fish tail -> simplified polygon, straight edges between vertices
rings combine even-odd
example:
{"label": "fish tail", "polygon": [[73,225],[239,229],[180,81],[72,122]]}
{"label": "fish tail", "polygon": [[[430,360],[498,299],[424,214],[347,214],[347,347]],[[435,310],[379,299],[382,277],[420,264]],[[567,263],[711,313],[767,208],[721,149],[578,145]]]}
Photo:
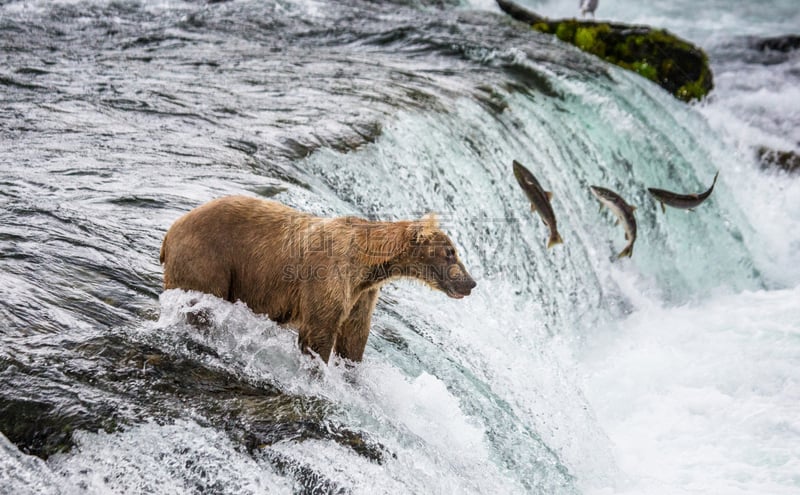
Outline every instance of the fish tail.
{"label": "fish tail", "polygon": [[719,173],[719,170],[718,170],[715,175],[711,186],[712,190],[715,185],[716,184]]}
{"label": "fish tail", "polygon": [[546,248],[550,248],[556,244],[560,244],[564,243],[560,235],[557,231],[556,231],[551,234],[551,235]]}
{"label": "fish tail", "polygon": [[629,257],[629,259],[632,255],[633,247],[633,243],[629,244],[619,253],[618,258]]}

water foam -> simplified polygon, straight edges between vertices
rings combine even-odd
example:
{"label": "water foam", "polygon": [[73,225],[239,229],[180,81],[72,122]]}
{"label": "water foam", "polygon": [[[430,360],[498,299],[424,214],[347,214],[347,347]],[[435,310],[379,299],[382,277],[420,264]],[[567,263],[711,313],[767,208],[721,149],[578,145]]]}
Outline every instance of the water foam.
{"label": "water foam", "polygon": [[291,483],[277,474],[268,463],[255,460],[234,444],[225,434],[210,428],[203,427],[190,420],[179,420],[169,424],[147,423],[114,434],[77,432],[74,438],[78,444],[69,454],[53,456],[49,463],[54,472],[62,477],[65,482],[75,488],[65,493],[104,493],[113,494],[136,493],[168,494],[187,493],[251,494],[270,493],[293,493]]}
{"label": "water foam", "polygon": [[[615,487],[615,493],[669,493],[784,494],[795,493],[800,485],[797,475],[800,464],[800,386],[796,372],[800,363],[800,288],[750,292],[716,297],[702,303],[670,308],[651,300],[627,318],[601,331],[579,364],[585,377],[584,390],[608,436],[626,481]],[[606,493],[596,486],[592,491]]]}
{"label": "water foam", "polygon": [[[517,383],[522,367],[531,365],[515,342],[505,341],[503,353],[516,347],[518,356],[504,365],[503,378],[490,387],[528,390],[532,401],[517,402],[519,398],[494,396],[482,381],[493,374],[495,346],[485,348],[482,344],[492,339],[491,331],[467,346],[470,336],[449,328],[463,327],[464,314],[449,326],[442,316],[456,314],[457,303],[442,296],[418,307],[418,291],[427,289],[411,284],[401,284],[388,291],[393,302],[387,307],[384,299],[376,312],[375,329],[395,328],[406,345],[399,349],[377,335],[372,337],[364,361],[354,368],[335,357],[328,366],[298,350],[295,331],[277,326],[262,315],[253,314],[243,303],[230,304],[208,295],[177,290],[167,291],[161,296],[162,313],[159,322],[136,331],[143,340],[184,353],[183,339],[193,339],[214,350],[220,358],[202,357],[211,366],[219,366],[254,383],[266,382],[287,393],[319,398],[332,405],[326,420],[360,431],[392,453],[384,461],[381,477],[375,477],[375,465],[336,443],[321,440],[284,443],[266,447],[264,455],[278,454],[299,464],[306,464],[358,493],[392,493],[397,491],[445,493],[451,490],[482,493],[502,487],[504,493],[525,493],[527,487],[558,486],[569,478],[549,475],[543,465],[558,465],[558,461],[531,432],[546,424],[547,440],[570,438],[566,431],[559,431],[555,403],[566,405],[569,399],[558,398],[557,386],[565,383],[554,358],[550,356],[529,371],[537,378]],[[214,332],[204,333],[186,324],[185,313],[202,310],[213,322]],[[473,369],[462,370],[456,361],[441,363],[439,358],[444,347],[477,365]],[[408,321],[398,320],[392,305],[412,305],[402,311],[421,315]],[[504,457],[523,458],[525,471],[512,474]],[[525,422],[531,422],[530,431],[517,433],[519,419],[507,407],[517,410]],[[505,452],[503,443],[514,440],[522,452]],[[541,400],[552,400],[545,413],[541,410]],[[512,333],[523,341],[531,341],[519,330]],[[581,459],[577,451],[568,453],[571,459]],[[487,431],[503,439],[487,439]],[[484,390],[479,395],[465,386]],[[540,357],[546,351],[540,348],[536,353]]]}

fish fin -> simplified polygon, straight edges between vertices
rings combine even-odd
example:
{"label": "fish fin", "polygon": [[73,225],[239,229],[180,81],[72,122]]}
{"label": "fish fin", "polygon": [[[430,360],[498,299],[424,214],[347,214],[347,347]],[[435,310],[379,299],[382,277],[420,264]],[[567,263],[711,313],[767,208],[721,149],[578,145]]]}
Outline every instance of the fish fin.
{"label": "fish fin", "polygon": [[687,209],[688,212],[692,212],[696,211],[692,208]]}
{"label": "fish fin", "polygon": [[629,257],[630,258],[632,256],[633,246],[632,244],[629,244],[620,252],[617,258]]}
{"label": "fish fin", "polygon": [[637,207],[635,206],[630,206],[631,210],[632,211],[636,211],[637,209]]}
{"label": "fish fin", "polygon": [[603,205],[601,202],[599,206],[598,212],[602,212],[603,206]]}
{"label": "fish fin", "polygon": [[715,175],[711,186],[712,189],[715,185],[717,181],[717,179],[719,175],[719,170],[718,170]]}
{"label": "fish fin", "polygon": [[662,201],[660,204],[661,204],[662,213],[664,213],[665,215],[666,211],[665,205]]}
{"label": "fish fin", "polygon": [[625,240],[629,240],[629,235],[626,231],[624,236],[625,238]]}
{"label": "fish fin", "polygon": [[563,242],[562,238],[558,232],[555,232],[550,238],[548,242],[547,247],[548,249],[557,244],[562,244]]}
{"label": "fish fin", "polygon": [[531,212],[536,212],[537,210],[535,205],[533,204],[535,203],[531,203],[530,208]]}
{"label": "fish fin", "polygon": [[614,227],[615,226],[619,225],[619,220],[620,219],[616,218],[614,223]]}
{"label": "fish fin", "polygon": [[551,202],[553,195],[553,193],[549,191],[545,191],[545,194],[549,202],[550,200]]}

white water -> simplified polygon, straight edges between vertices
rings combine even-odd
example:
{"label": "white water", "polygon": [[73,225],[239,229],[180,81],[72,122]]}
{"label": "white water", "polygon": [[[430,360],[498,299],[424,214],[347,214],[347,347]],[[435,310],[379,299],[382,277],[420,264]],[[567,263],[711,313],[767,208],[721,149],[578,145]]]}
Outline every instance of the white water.
{"label": "white water", "polygon": [[[692,303],[674,305],[653,294],[631,272],[618,275],[634,310],[630,315],[607,326],[598,326],[575,356],[584,391],[608,439],[621,474],[612,487],[593,486],[589,491],[600,493],[663,494],[709,493],[732,494],[787,494],[800,492],[800,267],[800,182],[781,174],[758,170],[752,148],[759,145],[794,151],[800,150],[800,98],[797,93],[800,57],[795,54],[779,65],[748,64],[725,55],[723,46],[744,35],[771,36],[797,33],[800,17],[796,2],[658,2],[600,1],[597,19],[663,26],[706,47],[711,56],[716,88],[708,101],[695,106],[724,145],[703,140],[730,196],[756,232],[748,245],[770,291],[730,290],[729,284],[709,272],[710,264],[698,269],[715,288],[692,292]],[[578,9],[571,1],[520,2],[544,16],[575,17]],[[707,236],[698,236],[701,244],[710,240]]]}
{"label": "white water", "polygon": [[601,329],[581,360],[585,390],[602,426],[613,442],[616,458],[625,476],[614,493],[663,493],[786,494],[797,493],[800,473],[800,416],[797,411],[800,388],[797,371],[800,363],[800,288],[751,292],[714,297],[699,304],[666,308],[658,301],[642,301],[635,312],[609,330]]}

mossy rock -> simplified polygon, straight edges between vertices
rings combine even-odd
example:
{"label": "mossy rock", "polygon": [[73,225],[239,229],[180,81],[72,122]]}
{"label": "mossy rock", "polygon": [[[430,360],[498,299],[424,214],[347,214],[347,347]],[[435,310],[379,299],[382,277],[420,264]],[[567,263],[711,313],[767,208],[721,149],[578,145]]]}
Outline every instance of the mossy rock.
{"label": "mossy rock", "polygon": [[516,19],[528,23],[534,30],[555,35],[561,40],[572,44],[584,51],[636,73],[655,82],[682,101],[701,100],[713,87],[713,78],[707,56],[702,49],[664,30],[641,26],[570,19],[554,20],[547,19],[505,0],[496,0],[501,9]]}

